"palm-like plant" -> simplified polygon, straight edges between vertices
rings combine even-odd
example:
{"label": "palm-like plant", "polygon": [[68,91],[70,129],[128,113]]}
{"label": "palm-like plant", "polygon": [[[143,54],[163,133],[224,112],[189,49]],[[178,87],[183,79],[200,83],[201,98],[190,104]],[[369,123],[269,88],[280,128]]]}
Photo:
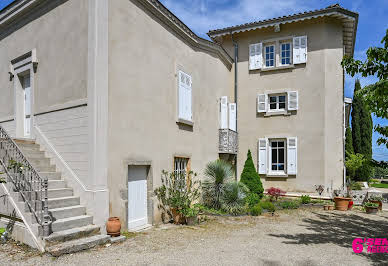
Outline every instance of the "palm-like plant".
{"label": "palm-like plant", "polygon": [[203,202],[206,206],[217,209],[221,208],[221,204],[220,200],[224,192],[225,186],[229,181],[231,181],[234,175],[232,167],[229,163],[218,159],[218,160],[211,162],[207,164],[205,169],[204,174],[206,178],[202,183],[202,192]]}
{"label": "palm-like plant", "polygon": [[221,208],[225,211],[233,215],[243,214],[246,210],[245,198],[249,194],[249,190],[248,188],[244,183],[240,182],[231,182],[227,184],[226,184],[223,195],[222,194],[221,201]]}

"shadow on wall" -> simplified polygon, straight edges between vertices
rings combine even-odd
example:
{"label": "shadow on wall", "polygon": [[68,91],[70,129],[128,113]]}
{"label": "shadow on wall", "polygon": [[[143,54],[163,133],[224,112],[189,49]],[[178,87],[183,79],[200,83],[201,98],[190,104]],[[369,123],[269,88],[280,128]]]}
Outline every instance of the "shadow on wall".
{"label": "shadow on wall", "polygon": [[[290,234],[270,234],[270,236],[287,239],[282,243],[289,244],[311,245],[318,244],[332,244],[347,248],[353,253],[352,243],[355,238],[387,238],[388,226],[388,218],[384,216],[385,220],[379,220],[379,221],[353,214],[349,215],[330,213],[332,215],[315,213],[316,218],[309,218],[303,220],[307,229],[313,231],[312,233],[304,233],[292,235]],[[366,257],[374,265],[386,265],[388,257],[388,254],[384,253],[366,253],[367,246],[365,244],[363,252],[358,254],[358,255]]]}

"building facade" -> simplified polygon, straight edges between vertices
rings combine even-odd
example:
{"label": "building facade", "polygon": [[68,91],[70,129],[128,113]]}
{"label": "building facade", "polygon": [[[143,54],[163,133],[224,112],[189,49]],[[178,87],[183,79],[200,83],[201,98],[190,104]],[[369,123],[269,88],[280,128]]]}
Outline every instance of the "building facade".
{"label": "building facade", "polygon": [[340,63],[344,54],[353,55],[358,15],[337,5],[314,11],[212,31],[208,33],[211,41],[199,37],[157,0],[54,0],[18,0],[0,12],[0,124],[13,138],[34,141],[50,160],[50,162],[92,218],[92,223],[104,229],[108,216],[119,216],[124,229],[133,229],[160,222],[160,214],[152,191],[159,186],[162,171],[194,171],[201,175],[207,163],[220,157],[235,164],[237,177],[241,174],[248,149],[252,151],[260,175],[265,187],[276,186],[288,191],[301,192],[315,192],[315,185],[324,185],[327,194],[342,186],[344,178],[344,75]]}

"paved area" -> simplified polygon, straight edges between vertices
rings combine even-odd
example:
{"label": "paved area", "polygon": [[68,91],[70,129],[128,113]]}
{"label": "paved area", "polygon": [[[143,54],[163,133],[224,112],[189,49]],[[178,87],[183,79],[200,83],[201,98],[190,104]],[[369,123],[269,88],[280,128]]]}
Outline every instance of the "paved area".
{"label": "paved area", "polygon": [[55,258],[45,254],[41,255],[25,247],[12,244],[0,245],[0,265],[7,265],[379,265],[388,264],[388,254],[355,254],[352,249],[352,242],[355,237],[368,238],[388,238],[388,212],[375,215],[368,215],[356,210],[348,212],[325,212],[319,209],[300,209],[295,211],[286,211],[278,212],[275,216],[265,215],[258,217],[208,217],[207,221],[200,225],[194,227],[167,225],[157,226],[145,232],[133,234],[124,242],[101,247],[87,251]]}

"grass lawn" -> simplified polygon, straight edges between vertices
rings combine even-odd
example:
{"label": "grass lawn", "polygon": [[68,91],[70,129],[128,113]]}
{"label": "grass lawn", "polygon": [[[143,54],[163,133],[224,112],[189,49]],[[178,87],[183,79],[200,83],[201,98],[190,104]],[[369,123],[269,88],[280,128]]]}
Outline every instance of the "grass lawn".
{"label": "grass lawn", "polygon": [[370,184],[371,187],[380,188],[388,188],[388,184],[385,184],[377,183],[375,184]]}

